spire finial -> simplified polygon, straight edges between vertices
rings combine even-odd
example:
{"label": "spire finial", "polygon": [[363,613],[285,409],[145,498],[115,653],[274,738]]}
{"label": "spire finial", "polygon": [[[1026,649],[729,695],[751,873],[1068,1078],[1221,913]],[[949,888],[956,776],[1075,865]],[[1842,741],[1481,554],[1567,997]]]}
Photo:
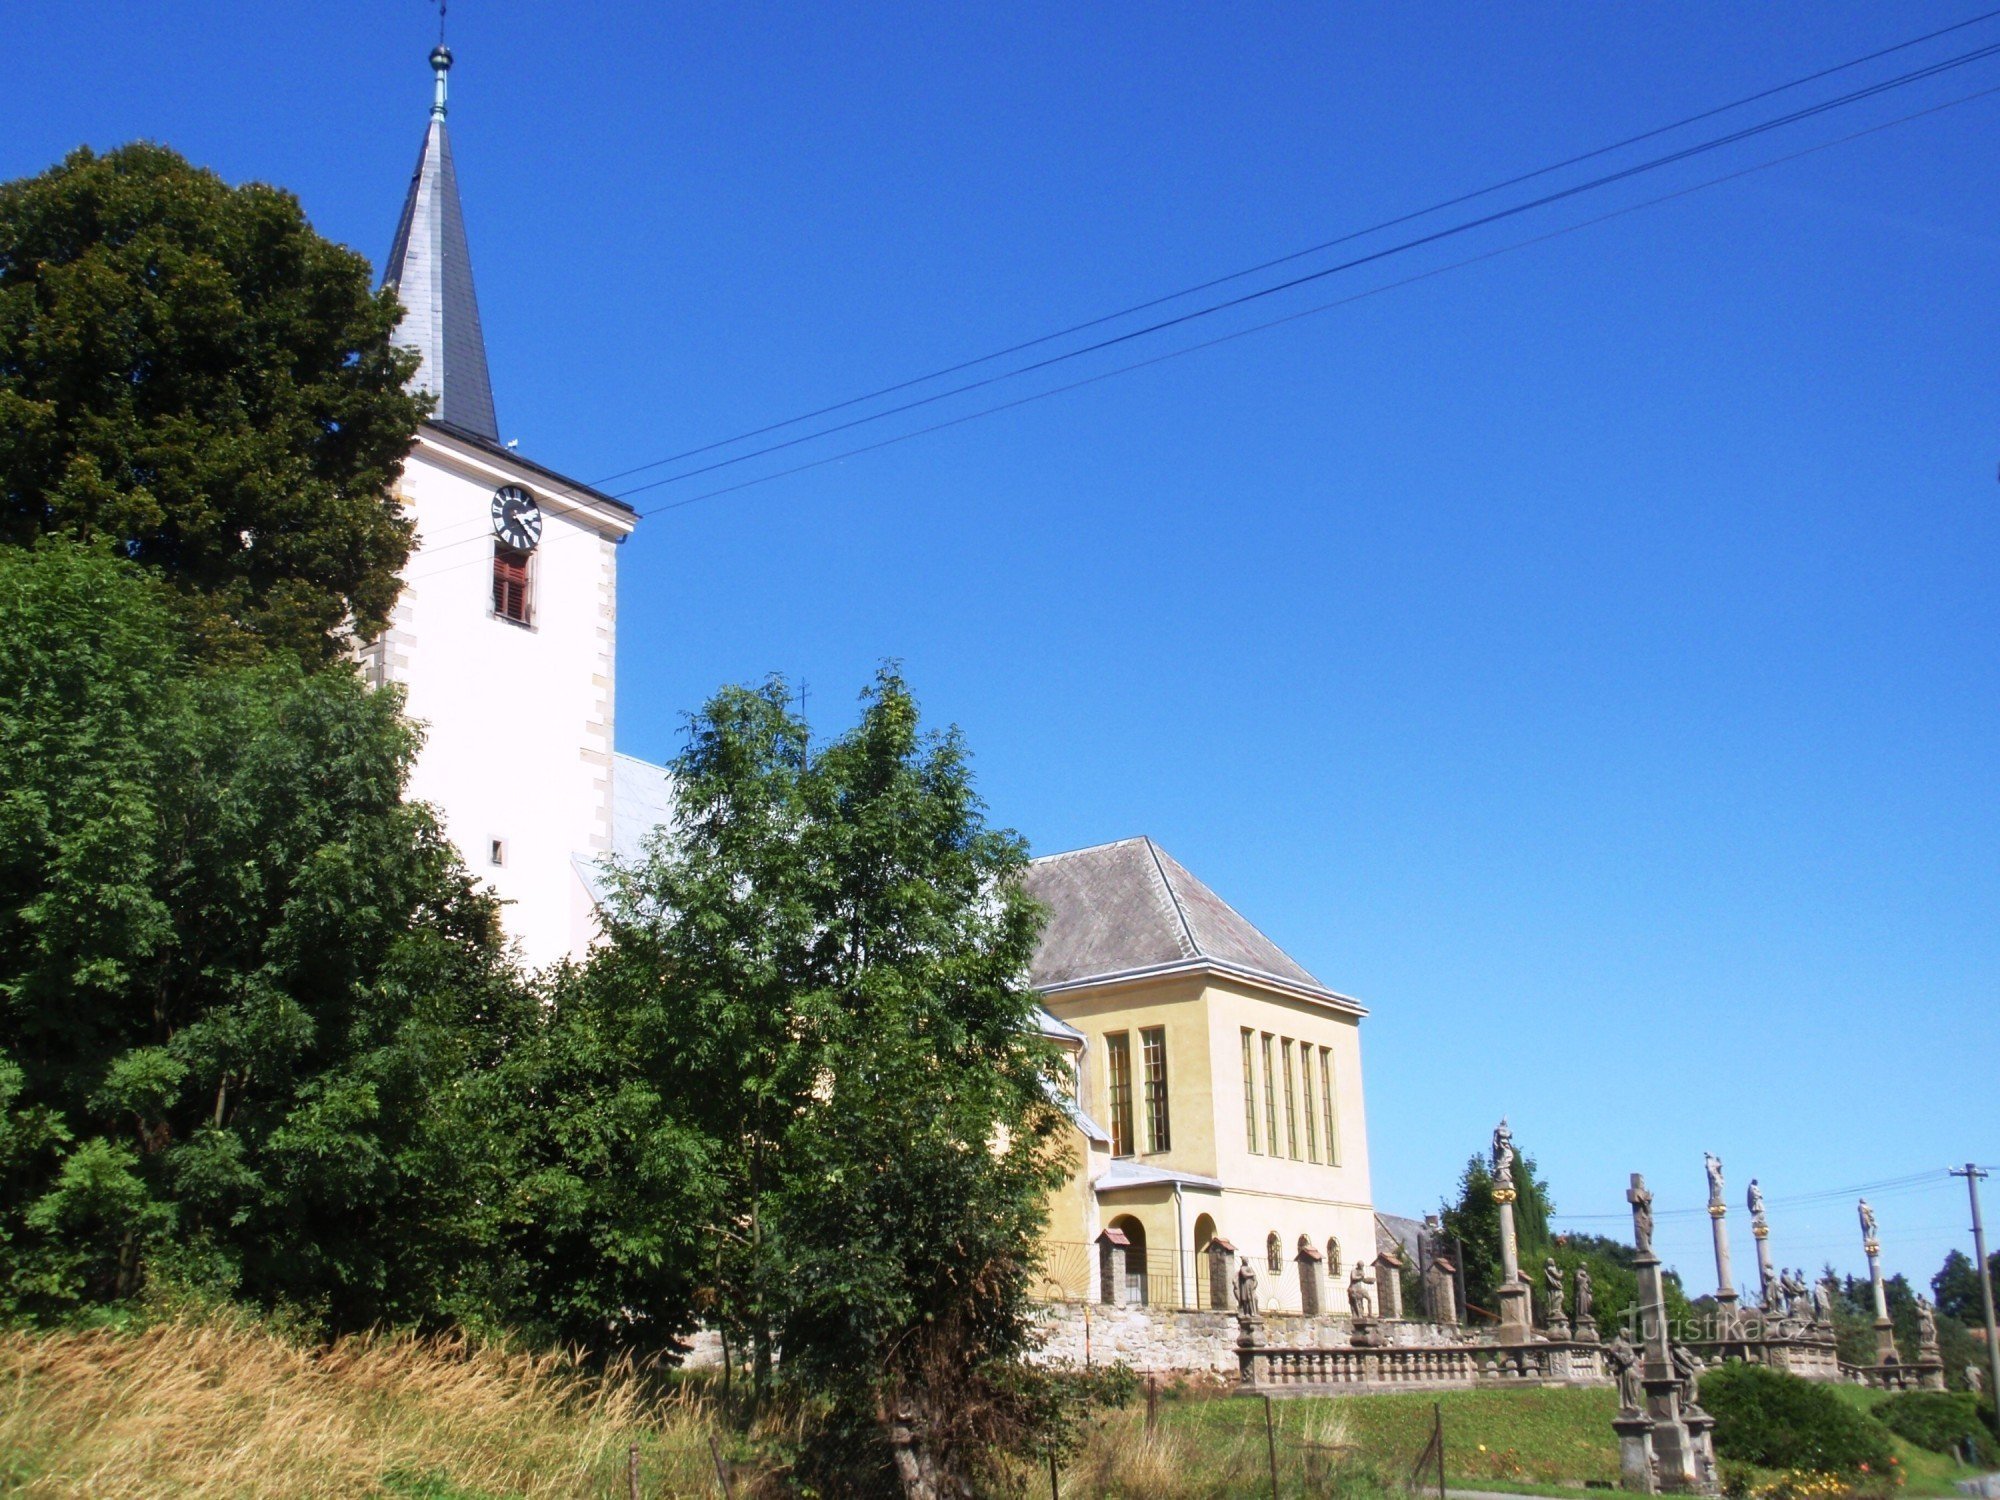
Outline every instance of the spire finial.
{"label": "spire finial", "polygon": [[453,61],[451,52],[445,42],[446,0],[438,0],[439,28],[439,39],[429,58],[435,74],[434,100],[431,112],[433,118],[442,120],[446,113],[446,78]]}

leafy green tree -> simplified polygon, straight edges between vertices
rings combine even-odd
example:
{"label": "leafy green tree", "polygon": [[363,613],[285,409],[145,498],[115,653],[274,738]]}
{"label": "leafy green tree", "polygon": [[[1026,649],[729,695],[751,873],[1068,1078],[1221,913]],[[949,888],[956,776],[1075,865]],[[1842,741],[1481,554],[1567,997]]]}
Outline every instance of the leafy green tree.
{"label": "leafy green tree", "polygon": [[[1441,1221],[1448,1242],[1462,1245],[1466,1264],[1461,1267],[1469,1303],[1497,1316],[1495,1292],[1502,1280],[1500,1206],[1495,1198],[1491,1163],[1483,1153],[1473,1153],[1460,1176],[1457,1202],[1442,1204]],[[1520,1265],[1531,1274],[1550,1243],[1548,1225],[1551,1208],[1546,1181],[1539,1179],[1533,1159],[1520,1154],[1514,1166],[1516,1239]]]}
{"label": "leafy green tree", "polygon": [[130,1295],[159,1268],[259,1299],[308,1307],[334,1326],[476,1313],[499,1293],[483,1280],[505,1266],[475,1251],[502,1236],[490,1219],[507,1205],[504,1152],[482,1127],[481,1084],[536,1015],[503,952],[493,900],[477,891],[426,811],[400,796],[416,740],[391,693],[369,693],[350,670],[309,674],[288,658],[204,670],[165,586],[131,564],[52,540],[32,549],[0,548],[0,652],[10,664],[10,691],[0,702],[0,1215],[6,1295],[29,1312]]}
{"label": "leafy green tree", "polygon": [[[692,723],[689,747],[676,764],[676,823],[654,837],[645,860],[613,874],[603,947],[557,999],[557,1024],[583,1025],[618,1066],[577,1104],[591,1115],[631,1077],[657,1090],[624,1126],[654,1154],[657,1201],[677,1215],[678,1245],[660,1245],[709,1289],[708,1313],[749,1356],[753,1389],[769,1389],[780,1347],[784,1375],[829,1402],[832,1423],[870,1430],[888,1408],[915,1413],[928,1462],[965,1474],[1019,1404],[1018,1356],[1031,1340],[1027,1296],[1047,1193],[1061,1177],[1055,1056],[1038,1035],[1026,976],[1041,918],[1019,887],[1026,854],[1017,836],[987,828],[957,733],[926,733],[902,678],[886,670],[868,691],[858,725],[815,751],[782,683],[721,692]],[[671,1303],[625,1306],[665,1323],[679,1312]]]}
{"label": "leafy green tree", "polygon": [[45,174],[0,185],[0,541],[22,544],[47,533],[105,542],[172,580],[208,651],[226,656],[277,644],[312,662],[337,656],[347,621],[366,639],[385,626],[413,535],[390,491],[429,400],[404,390],[414,357],[389,341],[401,312],[391,293],[374,293],[365,259],[315,234],[292,195],[258,184],[234,188],[162,147],[138,143],[100,156],[81,148]]}

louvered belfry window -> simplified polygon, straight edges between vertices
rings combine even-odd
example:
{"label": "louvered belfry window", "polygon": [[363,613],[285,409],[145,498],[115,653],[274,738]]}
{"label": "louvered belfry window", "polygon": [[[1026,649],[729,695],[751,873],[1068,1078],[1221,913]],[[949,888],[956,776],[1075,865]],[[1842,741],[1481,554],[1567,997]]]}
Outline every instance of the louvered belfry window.
{"label": "louvered belfry window", "polygon": [[500,618],[523,625],[530,624],[529,554],[495,542],[493,572],[493,613]]}

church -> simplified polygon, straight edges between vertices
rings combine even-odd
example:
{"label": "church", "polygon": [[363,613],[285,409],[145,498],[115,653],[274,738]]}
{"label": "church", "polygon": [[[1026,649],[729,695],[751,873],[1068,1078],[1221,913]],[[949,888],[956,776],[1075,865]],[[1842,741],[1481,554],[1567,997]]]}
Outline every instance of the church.
{"label": "church", "polygon": [[[1043,1293],[1053,1299],[1192,1307],[1228,1306],[1227,1283],[1239,1259],[1254,1265],[1266,1308],[1298,1312],[1345,1310],[1334,1283],[1378,1256],[1363,1101],[1359,1003],[1320,982],[1148,837],[1037,858],[1026,879],[1051,916],[1030,977],[1043,998],[1041,1029],[1069,1058],[1074,1171],[1051,1205]],[[407,310],[396,337],[421,357],[414,381],[437,401],[403,468],[396,494],[419,531],[390,628],[362,655],[371,682],[399,685],[425,734],[409,794],[432,804],[472,872],[495,889],[524,962],[537,967],[584,953],[595,940],[598,869],[607,857],[631,857],[671,810],[666,769],[615,750],[618,561],[639,517],[622,501],[525,458],[500,436],[447,120],[450,50],[432,51],[433,101],[383,277]]]}

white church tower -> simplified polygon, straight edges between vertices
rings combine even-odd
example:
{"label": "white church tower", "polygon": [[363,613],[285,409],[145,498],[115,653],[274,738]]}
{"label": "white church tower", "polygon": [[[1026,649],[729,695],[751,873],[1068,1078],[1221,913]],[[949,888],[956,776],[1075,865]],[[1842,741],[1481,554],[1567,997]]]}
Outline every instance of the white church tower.
{"label": "white church tower", "polygon": [[409,793],[438,807],[449,836],[476,876],[492,883],[504,901],[506,926],[530,964],[543,965],[587,947],[595,933],[589,867],[611,849],[617,558],[637,516],[621,501],[524,459],[500,441],[446,119],[446,82],[452,54],[441,44],[431,54],[436,89],[425,136],[383,277],[408,310],[396,337],[422,356],[415,383],[438,399],[402,471],[397,494],[419,530],[391,627],[368,651],[365,664],[375,683],[403,685],[409,715],[426,729]]}

